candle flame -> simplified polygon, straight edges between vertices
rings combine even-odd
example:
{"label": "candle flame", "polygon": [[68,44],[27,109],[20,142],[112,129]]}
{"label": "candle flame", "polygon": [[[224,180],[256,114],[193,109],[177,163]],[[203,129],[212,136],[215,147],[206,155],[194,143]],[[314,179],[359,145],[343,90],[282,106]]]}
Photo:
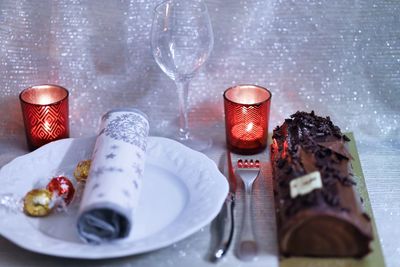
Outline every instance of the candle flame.
{"label": "candle flame", "polygon": [[50,123],[46,121],[44,123],[44,127],[47,132],[51,132],[51,130]]}
{"label": "candle flame", "polygon": [[53,100],[51,96],[47,95],[40,95],[37,102],[39,104],[43,104],[43,105],[51,103]]}
{"label": "candle flame", "polygon": [[251,131],[253,128],[253,122],[250,122],[246,127],[246,132],[251,132]]}

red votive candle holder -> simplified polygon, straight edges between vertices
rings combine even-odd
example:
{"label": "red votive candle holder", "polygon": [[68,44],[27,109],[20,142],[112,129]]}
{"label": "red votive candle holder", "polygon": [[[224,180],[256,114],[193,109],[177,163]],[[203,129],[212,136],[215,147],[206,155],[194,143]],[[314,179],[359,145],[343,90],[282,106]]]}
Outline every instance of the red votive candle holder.
{"label": "red votive candle holder", "polygon": [[56,140],[69,137],[69,114],[68,97],[69,93],[67,89],[57,85],[50,85],[46,84],[29,87],[23,90],[19,95],[22,111],[26,134],[28,146],[31,151],[43,145]]}
{"label": "red votive candle holder", "polygon": [[260,152],[266,148],[268,135],[268,127],[270,111],[271,93],[268,89],[254,85],[239,85],[227,89],[223,94],[224,98],[225,122],[227,146],[230,151],[240,154],[254,154]]}

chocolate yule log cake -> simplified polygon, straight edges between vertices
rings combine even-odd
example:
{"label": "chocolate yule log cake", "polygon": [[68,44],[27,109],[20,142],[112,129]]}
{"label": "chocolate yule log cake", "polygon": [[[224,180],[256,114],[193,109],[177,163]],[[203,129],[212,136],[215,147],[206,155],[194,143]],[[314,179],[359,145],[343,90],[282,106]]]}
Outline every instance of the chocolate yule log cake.
{"label": "chocolate yule log cake", "polygon": [[369,244],[373,238],[370,218],[363,210],[360,199],[355,190],[351,162],[352,157],[347,147],[348,137],[341,133],[340,129],[332,123],[329,117],[325,118],[317,116],[313,113],[297,112],[284,122],[282,126],[276,127],[273,132],[273,142],[271,146],[271,158],[273,170],[275,204],[277,217],[278,237],[280,254],[284,256],[344,257],[362,257],[370,252]]}

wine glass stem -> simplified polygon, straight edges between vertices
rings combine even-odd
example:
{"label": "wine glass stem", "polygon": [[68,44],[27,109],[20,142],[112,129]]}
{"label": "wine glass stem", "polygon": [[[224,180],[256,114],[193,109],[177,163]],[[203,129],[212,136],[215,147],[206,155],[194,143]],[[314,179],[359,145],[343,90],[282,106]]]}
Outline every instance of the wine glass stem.
{"label": "wine glass stem", "polygon": [[189,139],[188,115],[187,111],[188,97],[188,93],[190,81],[190,79],[184,79],[174,82],[176,83],[179,101],[180,122],[179,129],[179,139],[181,140],[185,140]]}

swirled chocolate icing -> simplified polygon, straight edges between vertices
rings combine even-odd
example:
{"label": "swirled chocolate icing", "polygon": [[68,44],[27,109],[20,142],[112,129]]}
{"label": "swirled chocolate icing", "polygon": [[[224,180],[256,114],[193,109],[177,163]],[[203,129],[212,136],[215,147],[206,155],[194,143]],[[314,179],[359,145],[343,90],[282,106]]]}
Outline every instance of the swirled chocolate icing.
{"label": "swirled chocolate icing", "polygon": [[[369,244],[372,239],[372,228],[369,216],[364,211],[355,189],[356,184],[352,178],[351,155],[347,147],[348,137],[341,133],[340,129],[332,123],[329,117],[325,118],[317,116],[313,113],[297,112],[284,122],[282,126],[276,127],[273,132],[273,142],[271,146],[271,160],[273,168],[275,202],[278,231],[279,248],[281,255],[286,256],[346,257],[362,257],[370,252]],[[307,193],[291,196],[291,181],[314,172],[319,172],[322,186],[314,189]]]}

